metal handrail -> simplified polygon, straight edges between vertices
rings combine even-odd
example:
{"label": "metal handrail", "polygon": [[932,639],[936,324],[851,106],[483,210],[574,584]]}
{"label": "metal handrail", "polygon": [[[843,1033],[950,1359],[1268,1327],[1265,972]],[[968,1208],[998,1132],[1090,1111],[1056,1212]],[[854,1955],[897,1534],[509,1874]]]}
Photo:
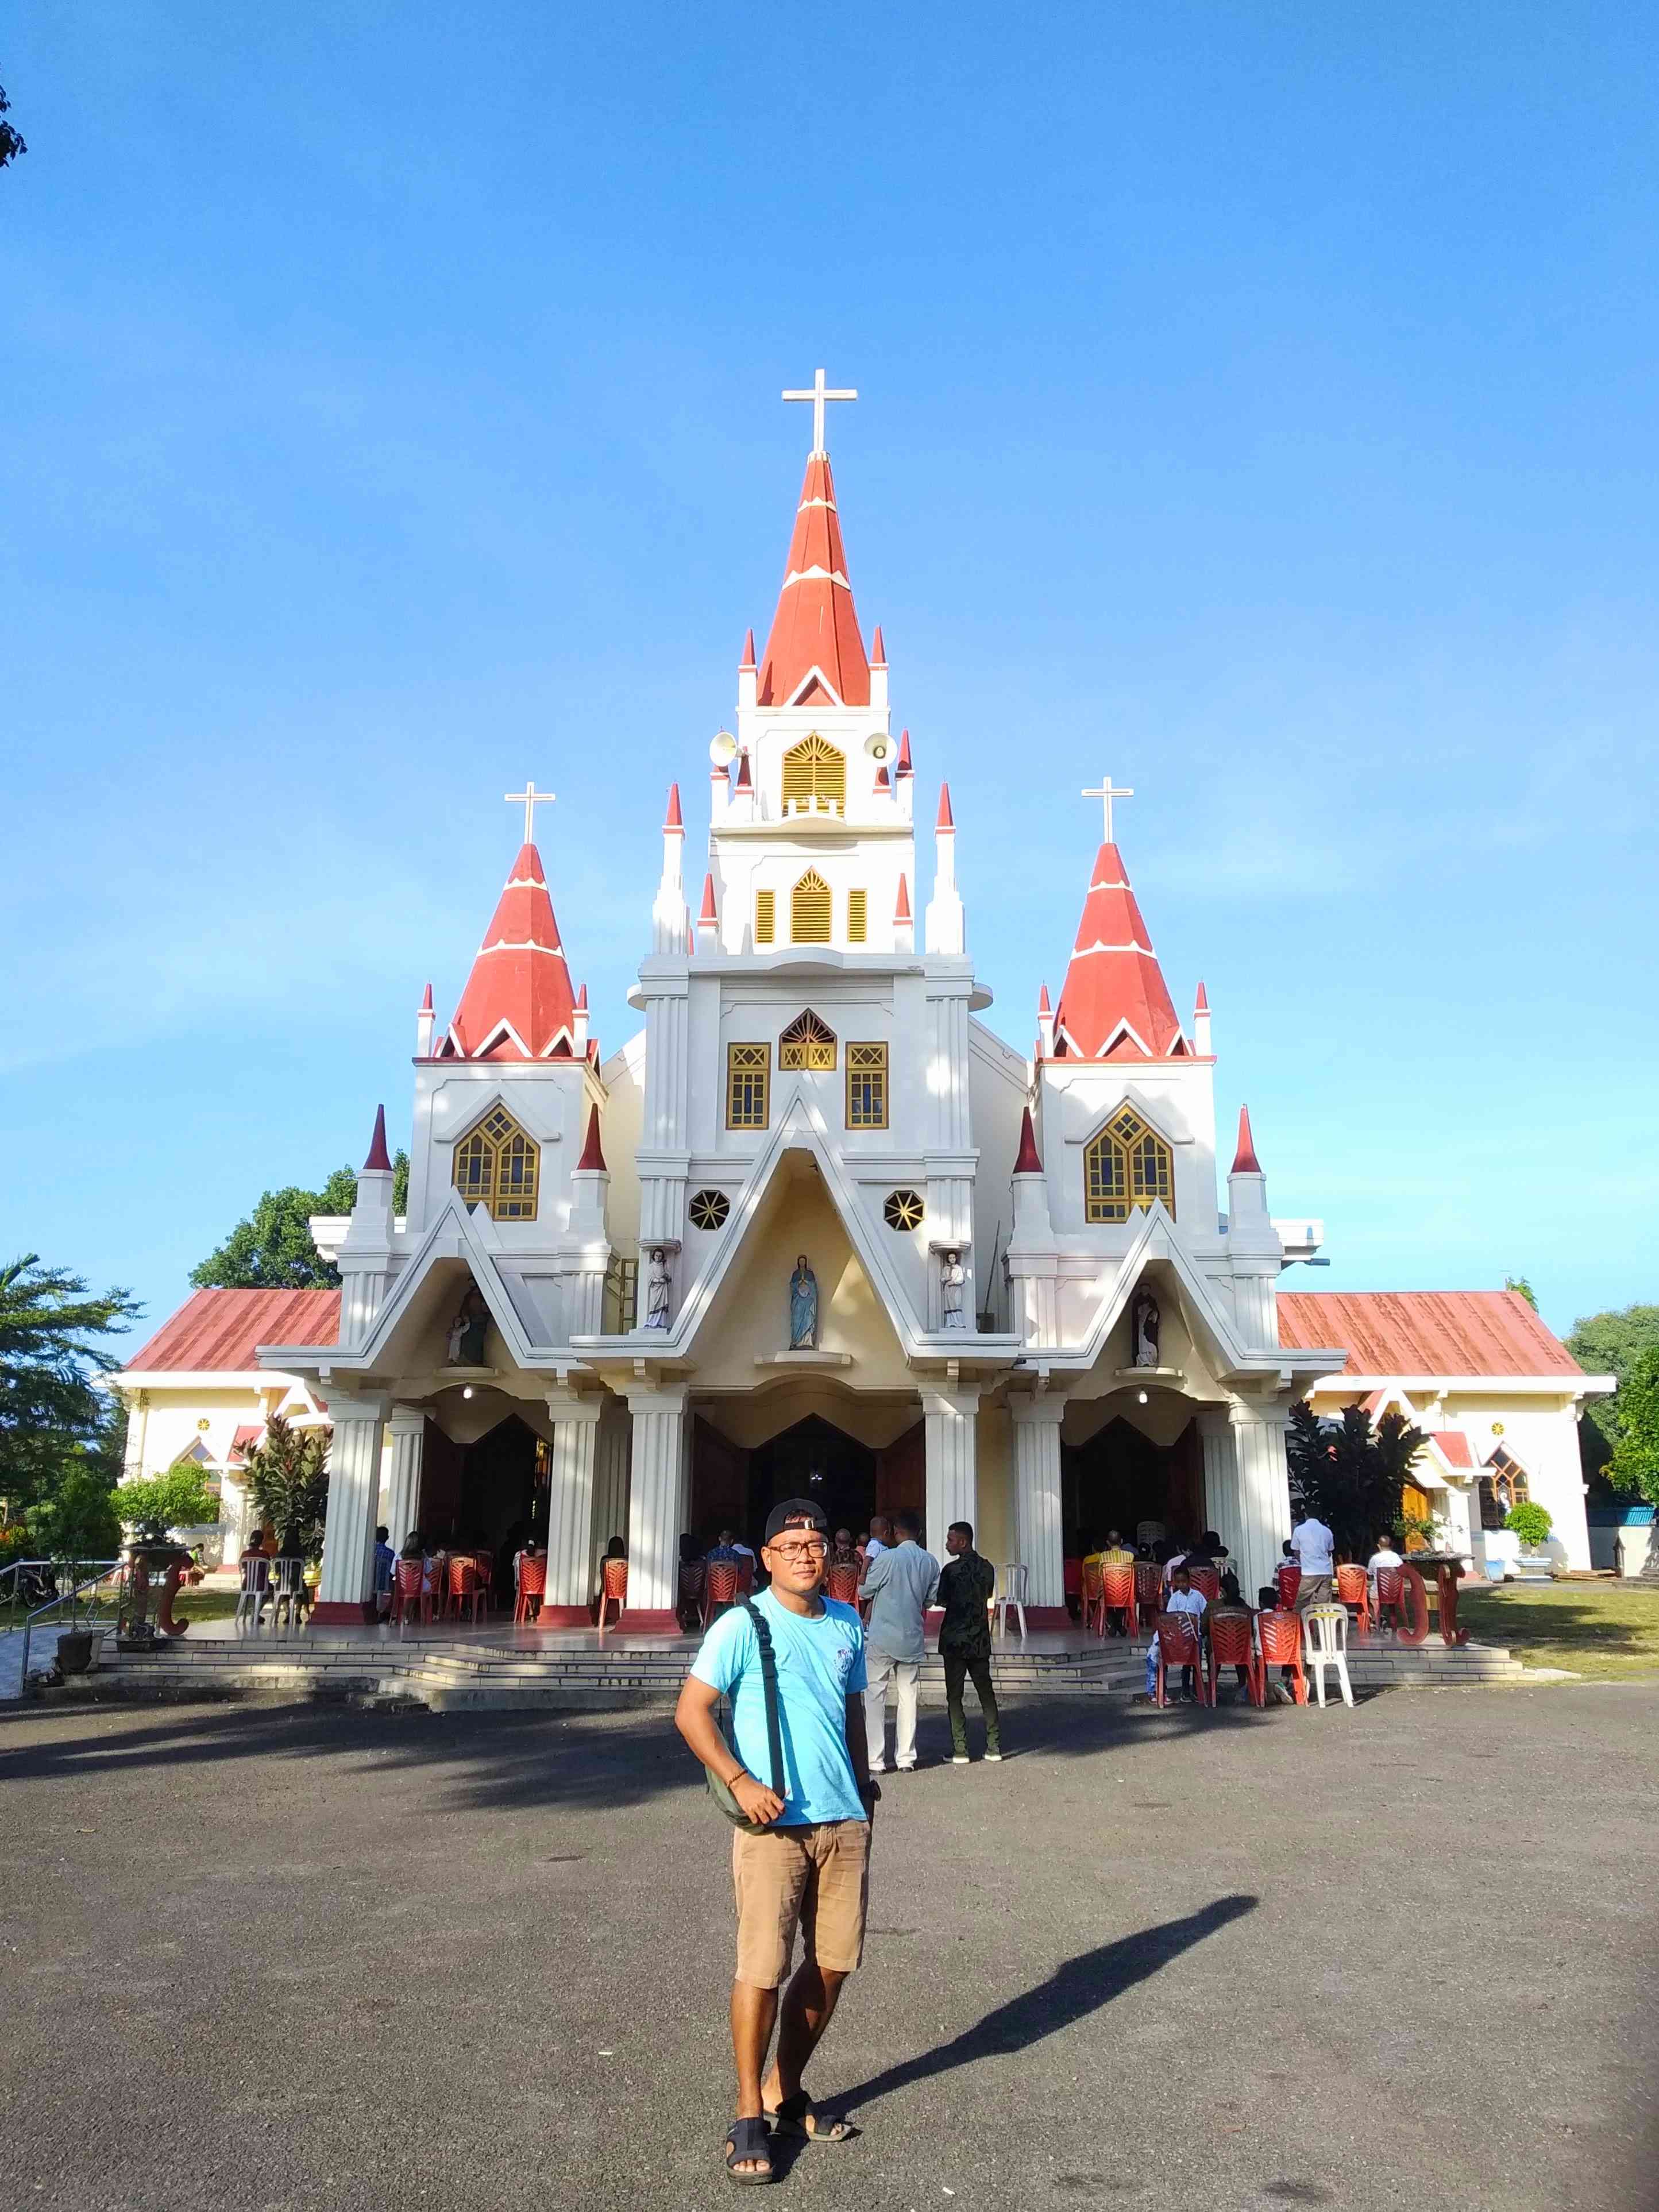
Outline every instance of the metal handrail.
{"label": "metal handrail", "polygon": [[[46,1615],[67,1604],[70,1609],[70,1627],[72,1632],[77,1622],[79,1600],[85,1595],[94,1591],[115,1571],[123,1567],[124,1560],[118,1559],[98,1562],[62,1562],[74,1571],[91,1566],[96,1569],[87,1579],[74,1584],[67,1595],[60,1593],[28,1613],[24,1620],[20,1681],[27,1685],[29,1646],[34,1625]],[[97,1610],[95,1598],[87,1607],[89,1626]]]}

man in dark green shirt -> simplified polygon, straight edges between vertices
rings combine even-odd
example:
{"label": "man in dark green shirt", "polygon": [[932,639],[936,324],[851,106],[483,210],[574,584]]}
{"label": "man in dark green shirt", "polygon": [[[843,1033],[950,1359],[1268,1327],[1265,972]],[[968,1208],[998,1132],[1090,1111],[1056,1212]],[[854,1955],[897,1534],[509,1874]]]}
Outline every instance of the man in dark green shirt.
{"label": "man in dark green shirt", "polygon": [[970,1674],[985,1717],[987,1760],[1000,1761],[998,1710],[991,1678],[989,1605],[994,1591],[995,1571],[991,1563],[974,1551],[972,1525],[962,1521],[951,1525],[946,1536],[947,1561],[939,1576],[938,1595],[944,1609],[939,1645],[943,1662],[955,1764],[969,1763],[963,1686]]}

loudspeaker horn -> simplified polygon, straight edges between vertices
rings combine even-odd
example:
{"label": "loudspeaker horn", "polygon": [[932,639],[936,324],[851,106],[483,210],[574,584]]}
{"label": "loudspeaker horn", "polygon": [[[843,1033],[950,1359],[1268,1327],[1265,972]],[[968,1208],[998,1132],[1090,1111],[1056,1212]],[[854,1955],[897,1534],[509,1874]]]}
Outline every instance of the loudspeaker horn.
{"label": "loudspeaker horn", "polygon": [[736,756],[738,749],[737,740],[732,733],[721,729],[710,742],[708,749],[710,761],[716,768],[723,768],[728,765]]}

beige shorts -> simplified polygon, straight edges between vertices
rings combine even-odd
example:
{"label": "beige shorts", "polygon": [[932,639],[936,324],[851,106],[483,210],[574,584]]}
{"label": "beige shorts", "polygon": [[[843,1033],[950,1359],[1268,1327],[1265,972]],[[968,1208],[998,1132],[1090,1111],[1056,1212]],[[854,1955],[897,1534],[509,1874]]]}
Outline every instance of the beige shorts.
{"label": "beige shorts", "polygon": [[860,1964],[867,1899],[869,1824],[861,1819],[807,1826],[733,1832],[732,1863],[738,1921],[736,1979],[761,1989],[776,1989],[787,1976],[798,1927],[803,1937],[805,1956],[836,1972],[851,1972]]}
{"label": "beige shorts", "polygon": [[1331,1603],[1333,1596],[1333,1581],[1330,1576],[1310,1576],[1304,1574],[1298,1589],[1296,1604],[1297,1612],[1304,1611],[1312,1605]]}

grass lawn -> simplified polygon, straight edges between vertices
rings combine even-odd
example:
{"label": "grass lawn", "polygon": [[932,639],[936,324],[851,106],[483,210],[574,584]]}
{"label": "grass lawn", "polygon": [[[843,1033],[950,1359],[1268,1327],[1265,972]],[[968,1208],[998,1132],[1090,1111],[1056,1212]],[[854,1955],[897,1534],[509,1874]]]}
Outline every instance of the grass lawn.
{"label": "grass lawn", "polygon": [[1585,1581],[1459,1591],[1458,1619],[1479,1639],[1507,1645],[1525,1665],[1565,1668],[1590,1679],[1617,1680],[1659,1672],[1659,1587],[1632,1583]]}

